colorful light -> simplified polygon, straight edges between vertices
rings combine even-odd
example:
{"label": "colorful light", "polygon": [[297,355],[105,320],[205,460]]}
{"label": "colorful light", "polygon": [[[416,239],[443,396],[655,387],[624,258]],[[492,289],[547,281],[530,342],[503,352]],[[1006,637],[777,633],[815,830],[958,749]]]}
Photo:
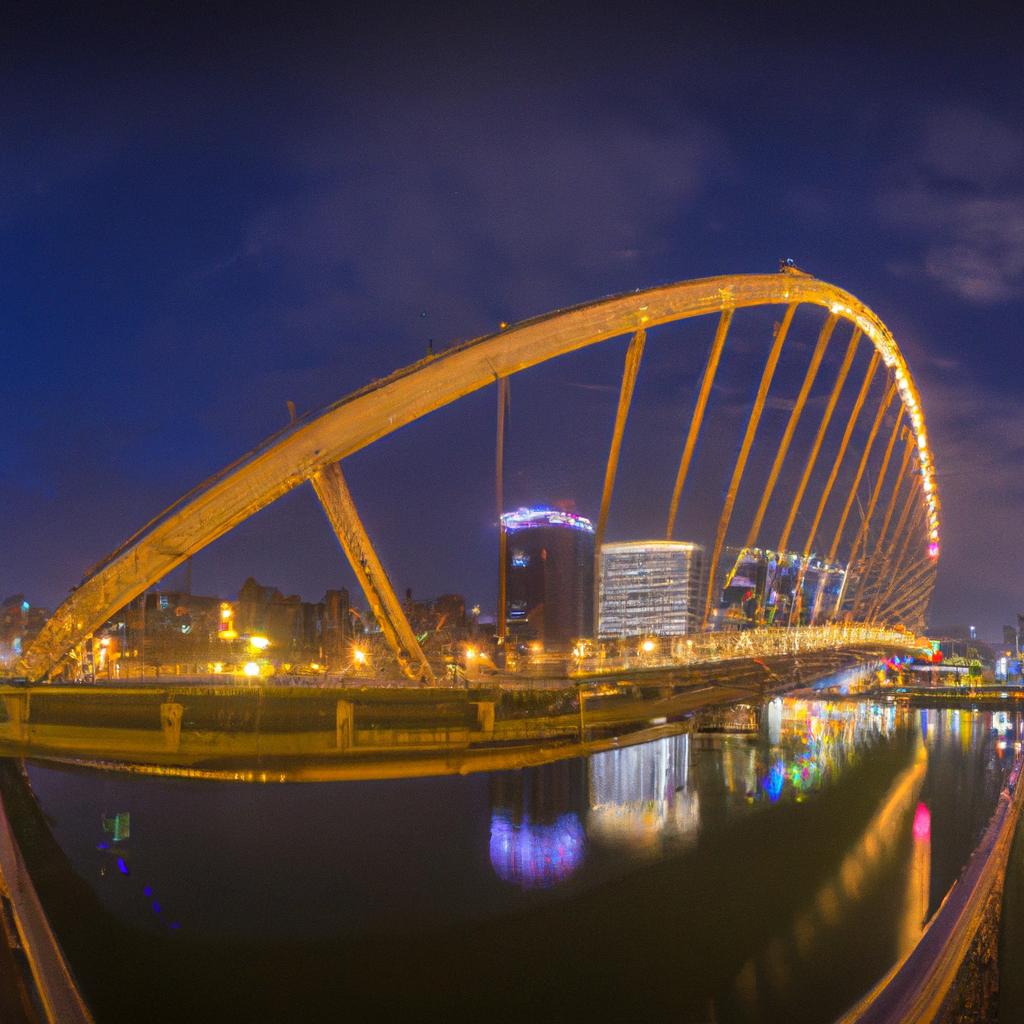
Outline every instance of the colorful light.
{"label": "colorful light", "polygon": [[923,840],[930,837],[930,830],[931,820],[929,808],[923,803],[918,803],[915,811],[913,823],[913,835],[916,840]]}
{"label": "colorful light", "polygon": [[564,526],[593,534],[594,528],[591,520],[576,514],[545,507],[530,508],[522,507],[513,512],[504,513],[501,517],[501,523],[506,532],[514,532],[518,530],[548,526]]}
{"label": "colorful light", "polygon": [[585,845],[585,833],[576,813],[565,813],[552,824],[540,824],[525,820],[515,823],[507,812],[495,811],[492,817],[489,850],[492,867],[500,879],[517,884],[523,889],[547,888],[565,881],[577,870],[583,860]]}

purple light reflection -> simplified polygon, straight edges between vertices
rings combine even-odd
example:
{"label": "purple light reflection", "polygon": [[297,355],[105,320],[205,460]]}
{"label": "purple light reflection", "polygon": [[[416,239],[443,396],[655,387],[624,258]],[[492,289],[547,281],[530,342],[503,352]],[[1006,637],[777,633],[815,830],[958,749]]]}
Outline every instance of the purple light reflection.
{"label": "purple light reflection", "polygon": [[528,821],[515,823],[507,813],[495,811],[492,817],[489,850],[491,863],[497,876],[504,881],[519,885],[524,890],[547,888],[563,883],[577,870],[583,859],[585,840],[584,830],[577,815],[573,812],[562,815],[551,825],[538,824]]}

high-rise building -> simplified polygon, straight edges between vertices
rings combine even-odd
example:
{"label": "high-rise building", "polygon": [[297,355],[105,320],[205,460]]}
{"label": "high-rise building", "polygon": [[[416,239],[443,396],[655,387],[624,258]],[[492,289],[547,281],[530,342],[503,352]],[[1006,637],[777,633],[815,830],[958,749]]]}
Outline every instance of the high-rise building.
{"label": "high-rise building", "polygon": [[704,547],[693,543],[670,541],[636,541],[603,545],[601,551],[601,571],[599,601],[599,637],[673,636],[700,630],[703,611]]}
{"label": "high-rise building", "polygon": [[506,534],[506,606],[508,631],[514,639],[541,641],[545,646],[560,647],[593,634],[593,600],[594,532],[592,522],[582,516],[549,508],[521,508],[502,515],[502,528]]}

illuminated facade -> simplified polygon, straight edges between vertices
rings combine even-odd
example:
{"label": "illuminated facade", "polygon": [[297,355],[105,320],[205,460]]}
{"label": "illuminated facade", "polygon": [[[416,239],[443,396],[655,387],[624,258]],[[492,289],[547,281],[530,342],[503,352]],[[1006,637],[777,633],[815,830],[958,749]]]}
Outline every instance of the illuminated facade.
{"label": "illuminated facade", "polygon": [[700,630],[703,602],[704,548],[692,543],[669,541],[639,541],[602,545],[599,605],[599,636],[608,637],[673,636]]}
{"label": "illuminated facade", "polygon": [[521,509],[502,515],[502,527],[506,534],[507,624],[511,636],[517,640],[537,641],[552,647],[570,646],[577,638],[591,636],[593,632],[593,590],[594,534],[592,522],[584,517],[548,508]]}

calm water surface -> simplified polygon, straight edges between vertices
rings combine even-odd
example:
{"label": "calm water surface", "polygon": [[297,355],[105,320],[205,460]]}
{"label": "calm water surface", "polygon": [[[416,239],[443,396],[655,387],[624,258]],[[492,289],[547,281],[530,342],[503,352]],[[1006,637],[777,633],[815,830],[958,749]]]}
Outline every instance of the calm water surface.
{"label": "calm water surface", "polygon": [[901,710],[869,704],[776,700],[762,708],[750,735],[691,733],[523,771],[399,781],[261,785],[156,778],[30,765],[29,780],[44,816],[23,840],[47,910],[99,1021],[302,1021],[371,1013],[383,1019],[829,1021],[847,1007],[909,946],[958,875],[992,809],[1024,724],[1012,713]]}

